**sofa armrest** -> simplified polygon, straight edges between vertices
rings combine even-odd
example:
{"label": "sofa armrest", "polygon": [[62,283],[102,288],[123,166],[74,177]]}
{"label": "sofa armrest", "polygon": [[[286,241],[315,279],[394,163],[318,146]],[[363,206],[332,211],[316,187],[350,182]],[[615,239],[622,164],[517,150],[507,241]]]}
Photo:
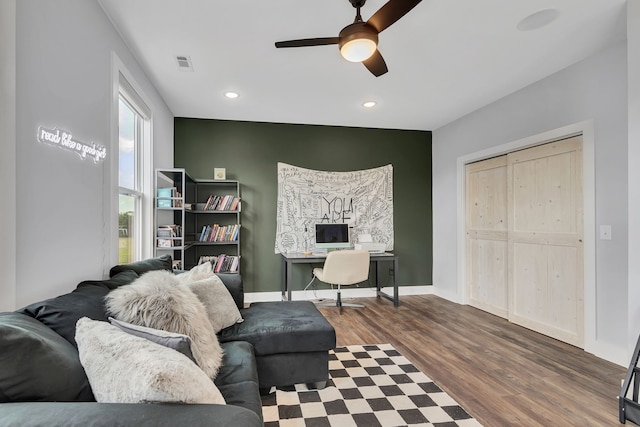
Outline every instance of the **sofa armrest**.
{"label": "sofa armrest", "polygon": [[217,273],[217,275],[222,281],[225,285],[231,294],[239,310],[240,309],[244,308],[244,296],[242,276],[240,274],[226,273]]}
{"label": "sofa armrest", "polygon": [[160,426],[188,426],[192,427],[209,426],[263,426],[262,422],[255,413],[247,409],[231,405],[201,404],[134,404],[79,402],[23,402],[0,404],[0,426],[32,427],[39,426],[76,426],[80,427],[145,426],[153,427]]}

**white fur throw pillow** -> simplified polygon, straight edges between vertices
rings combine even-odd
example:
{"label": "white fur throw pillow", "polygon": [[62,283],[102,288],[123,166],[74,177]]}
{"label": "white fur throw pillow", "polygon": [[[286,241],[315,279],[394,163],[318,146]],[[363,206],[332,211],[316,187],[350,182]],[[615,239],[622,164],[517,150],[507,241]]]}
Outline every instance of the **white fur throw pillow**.
{"label": "white fur throw pillow", "polygon": [[80,361],[85,370],[97,402],[110,403],[138,403],[159,402],[216,404],[225,404],[224,398],[212,380],[183,354],[143,338],[131,335],[108,323],[83,317],[77,321],[75,338],[78,346]]}
{"label": "white fur throw pillow", "polygon": [[181,284],[188,286],[203,304],[206,310],[209,319],[213,326],[216,333],[236,323],[241,323],[243,319],[232,296],[220,278],[212,272],[211,263],[207,262],[203,264],[193,268],[189,272],[178,275],[177,277]]}
{"label": "white fur throw pillow", "polygon": [[107,311],[116,319],[134,324],[186,335],[190,337],[192,342],[191,350],[198,365],[212,380],[216,376],[221,364],[223,353],[204,306],[189,288],[180,284],[173,273],[166,271],[152,271],[144,274],[129,285],[122,286],[110,292],[105,298]]}

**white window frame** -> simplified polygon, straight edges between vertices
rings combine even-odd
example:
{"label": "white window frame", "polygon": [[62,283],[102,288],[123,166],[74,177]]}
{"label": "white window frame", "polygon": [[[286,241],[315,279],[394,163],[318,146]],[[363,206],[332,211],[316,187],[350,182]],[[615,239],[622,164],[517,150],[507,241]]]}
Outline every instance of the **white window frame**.
{"label": "white window frame", "polygon": [[140,135],[140,144],[136,158],[137,178],[138,191],[131,192],[129,188],[125,192],[140,197],[137,208],[140,224],[135,229],[136,234],[134,238],[139,242],[134,253],[134,261],[152,257],[152,244],[153,212],[152,208],[153,196],[152,188],[153,184],[153,116],[148,99],[136,81],[115,53],[112,53],[112,74],[111,79],[112,89],[111,116],[112,152],[107,182],[110,184],[107,193],[107,214],[111,220],[106,235],[105,253],[108,254],[104,269],[105,275],[111,266],[118,264],[118,227],[119,195],[122,190],[119,185],[119,104],[121,95],[127,103],[142,119],[137,131]]}

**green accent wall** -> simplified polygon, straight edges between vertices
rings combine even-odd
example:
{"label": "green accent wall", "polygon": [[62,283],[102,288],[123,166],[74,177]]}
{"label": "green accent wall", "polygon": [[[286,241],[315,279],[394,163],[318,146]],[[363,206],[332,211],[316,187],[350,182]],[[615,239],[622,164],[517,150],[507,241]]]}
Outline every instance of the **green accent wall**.
{"label": "green accent wall", "polygon": [[[241,184],[242,210],[241,218],[242,226],[241,242],[242,272],[246,292],[279,291],[281,282],[281,257],[274,252],[276,221],[277,163],[282,162],[305,168],[328,171],[346,171],[366,169],[392,164],[394,184],[394,251],[398,256],[399,285],[432,285],[432,217],[431,170],[432,132],[325,126],[175,118],[174,159],[175,167],[185,168],[192,177],[198,179],[212,179],[214,167],[226,167],[227,179],[238,179]],[[292,290],[302,290],[311,278],[311,265],[295,266]],[[384,284],[391,284],[390,276],[381,277]]]}

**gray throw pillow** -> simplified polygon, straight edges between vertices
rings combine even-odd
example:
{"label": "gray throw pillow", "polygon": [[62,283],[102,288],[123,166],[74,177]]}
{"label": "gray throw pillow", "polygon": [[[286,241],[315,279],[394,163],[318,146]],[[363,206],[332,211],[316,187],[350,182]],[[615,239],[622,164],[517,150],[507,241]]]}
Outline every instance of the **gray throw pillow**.
{"label": "gray throw pillow", "polygon": [[195,360],[191,350],[191,340],[187,335],[170,332],[132,324],[109,317],[109,322],[123,331],[132,335],[147,339],[151,341],[182,353],[195,363]]}
{"label": "gray throw pillow", "polygon": [[236,323],[241,323],[243,319],[233,298],[229,291],[220,278],[212,271],[212,267],[210,262],[206,262],[193,268],[188,272],[176,276],[180,283],[189,287],[203,304],[205,308],[210,321],[216,333]]}
{"label": "gray throw pillow", "polygon": [[207,315],[216,333],[234,324],[244,322],[241,314],[237,307],[233,298],[220,278],[215,275],[209,278],[203,279],[186,284],[195,294],[205,307]]}

